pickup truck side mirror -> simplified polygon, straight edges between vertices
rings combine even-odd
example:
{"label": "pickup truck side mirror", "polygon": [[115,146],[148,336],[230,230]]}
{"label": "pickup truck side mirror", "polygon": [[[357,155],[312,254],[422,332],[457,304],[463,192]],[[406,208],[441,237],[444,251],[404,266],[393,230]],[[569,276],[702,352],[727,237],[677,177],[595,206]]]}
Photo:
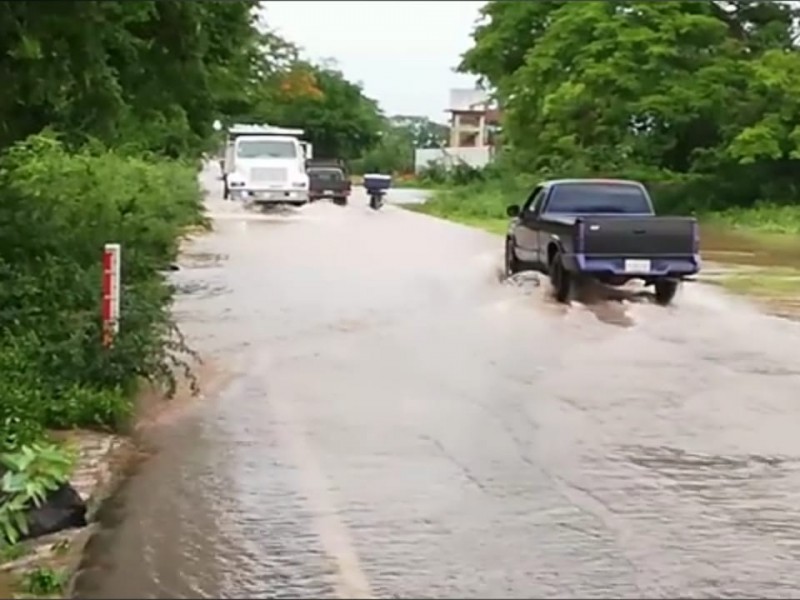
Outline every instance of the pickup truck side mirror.
{"label": "pickup truck side mirror", "polygon": [[506,212],[507,216],[512,218],[517,217],[520,215],[521,210],[519,205],[511,205],[506,208]]}

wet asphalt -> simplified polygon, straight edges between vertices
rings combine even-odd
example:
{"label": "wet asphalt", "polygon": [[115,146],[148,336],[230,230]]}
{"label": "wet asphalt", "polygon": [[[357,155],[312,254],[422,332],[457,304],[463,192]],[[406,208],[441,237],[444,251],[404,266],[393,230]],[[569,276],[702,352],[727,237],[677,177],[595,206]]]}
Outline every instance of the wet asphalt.
{"label": "wet asphalt", "polygon": [[[93,540],[76,593],[83,598],[293,598],[308,597],[625,598],[796,597],[800,591],[800,324],[760,314],[745,302],[698,283],[685,286],[672,307],[659,307],[643,296],[557,305],[533,274],[501,280],[502,240],[492,235],[390,206],[371,212],[361,192],[344,208],[324,203],[263,215],[222,200],[213,168],[203,174],[214,231],[189,243],[174,278],[181,291],[175,310],[190,343],[227,377],[149,437],[156,450],[105,509],[103,529]],[[416,200],[415,191],[396,190],[389,200]]]}

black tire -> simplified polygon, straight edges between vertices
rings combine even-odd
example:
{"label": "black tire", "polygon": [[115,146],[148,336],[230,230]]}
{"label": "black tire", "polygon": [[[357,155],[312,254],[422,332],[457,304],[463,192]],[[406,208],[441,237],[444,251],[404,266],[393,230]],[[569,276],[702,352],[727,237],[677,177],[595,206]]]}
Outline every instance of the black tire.
{"label": "black tire", "polygon": [[505,246],[504,271],[506,277],[510,277],[517,273],[521,272],[523,269],[521,264],[514,252],[514,242],[512,238],[507,238]]}
{"label": "black tire", "polygon": [[549,269],[549,276],[555,299],[560,303],[568,303],[572,289],[573,279],[571,273],[564,268],[561,251],[557,251],[550,262]]}
{"label": "black tire", "polygon": [[345,197],[335,197],[333,200],[334,204],[338,205],[339,206],[346,206],[348,203],[348,199]]}
{"label": "black tire", "polygon": [[661,279],[654,282],[655,297],[656,303],[663,306],[669,305],[675,297],[680,282],[675,279]]}
{"label": "black tire", "polygon": [[223,178],[223,187],[224,185],[223,194],[223,199],[228,200],[230,196],[230,190],[228,184],[227,178],[225,175]]}

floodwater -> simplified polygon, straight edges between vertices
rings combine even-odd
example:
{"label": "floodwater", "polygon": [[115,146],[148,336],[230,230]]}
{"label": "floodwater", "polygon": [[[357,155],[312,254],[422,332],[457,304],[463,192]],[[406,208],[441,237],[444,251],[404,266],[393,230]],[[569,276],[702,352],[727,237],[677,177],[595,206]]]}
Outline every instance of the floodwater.
{"label": "floodwater", "polygon": [[[502,248],[495,236],[389,206],[372,213],[360,194],[348,208],[319,204],[280,214],[250,214],[234,204],[208,200],[216,231],[191,243],[175,278],[182,292],[175,310],[193,346],[229,375],[175,418],[150,432],[147,441],[156,451],[104,510],[103,529],[92,542],[76,592],[80,598],[335,598],[796,597],[800,584],[800,362],[800,324],[761,314],[748,303],[701,284],[687,284],[672,307],[661,308],[642,295],[561,306],[549,301],[546,286],[528,273],[503,284],[498,277]],[[212,173],[203,174],[214,199],[220,194]]]}
{"label": "floodwater", "polygon": [[784,234],[750,234],[722,229],[718,227],[704,226],[701,234],[703,257],[716,262],[735,264],[770,267],[783,266],[794,268],[800,267],[800,236]]}

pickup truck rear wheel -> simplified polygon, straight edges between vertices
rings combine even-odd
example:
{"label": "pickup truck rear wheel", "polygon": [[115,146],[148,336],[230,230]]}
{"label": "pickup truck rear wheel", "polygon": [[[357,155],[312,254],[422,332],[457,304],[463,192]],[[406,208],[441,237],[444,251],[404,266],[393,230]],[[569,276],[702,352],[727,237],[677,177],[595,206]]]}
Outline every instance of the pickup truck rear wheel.
{"label": "pickup truck rear wheel", "polygon": [[676,294],[679,285],[679,281],[674,279],[659,279],[654,284],[656,303],[663,306],[670,304]]}
{"label": "pickup truck rear wheel", "polygon": [[563,265],[561,252],[557,251],[550,262],[549,269],[549,275],[555,299],[560,303],[564,303],[568,302],[572,287],[572,276],[570,272],[565,269]]}
{"label": "pickup truck rear wheel", "polygon": [[511,238],[507,238],[505,248],[505,258],[504,262],[505,272],[505,276],[509,277],[523,270],[519,260],[514,253],[514,243]]}

